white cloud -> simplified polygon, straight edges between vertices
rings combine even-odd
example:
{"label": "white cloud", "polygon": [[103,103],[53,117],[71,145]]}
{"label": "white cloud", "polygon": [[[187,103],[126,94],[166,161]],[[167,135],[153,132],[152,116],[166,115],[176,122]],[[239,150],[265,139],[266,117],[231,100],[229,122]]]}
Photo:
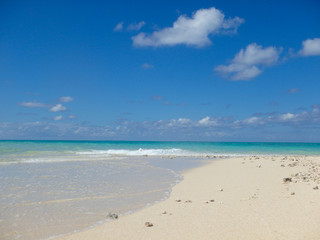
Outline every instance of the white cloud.
{"label": "white cloud", "polygon": [[114,27],[113,31],[118,32],[122,31],[123,30],[123,26],[124,22],[120,22]]}
{"label": "white cloud", "polygon": [[319,142],[320,138],[320,105],[314,104],[311,109],[295,113],[267,113],[241,119],[232,117],[206,117],[195,120],[181,117],[176,119],[166,120],[148,121],[136,122],[122,119],[111,123],[105,126],[95,126],[91,124],[79,123],[64,121],[57,121],[69,118],[57,116],[54,121],[45,122],[13,123],[0,122],[0,138],[3,139],[100,139],[116,139],[149,140],[212,140],[223,141],[246,140],[250,141],[261,140],[261,141],[268,140],[268,135],[271,131],[275,140],[310,140]]}
{"label": "white cloud", "polygon": [[255,44],[257,43],[251,43],[253,44],[249,44],[245,50],[241,49],[240,51],[235,57],[233,61],[235,64],[248,65],[258,65],[256,64],[268,65],[272,64],[277,61],[279,56],[277,55],[279,54],[278,50],[274,47],[262,48],[262,46]]}
{"label": "white cloud", "polygon": [[54,112],[59,112],[67,110],[67,108],[61,104],[58,104],[49,109],[49,111]]}
{"label": "white cloud", "polygon": [[65,96],[63,97],[62,97],[58,100],[61,102],[71,102],[75,99],[69,96]]}
{"label": "white cloud", "polygon": [[263,123],[262,119],[259,118],[254,116],[255,117],[248,118],[243,120],[242,122],[248,124],[261,124]]}
{"label": "white cloud", "polygon": [[258,68],[256,66],[253,66],[245,68],[244,69],[235,74],[232,78],[232,80],[247,80],[255,77],[259,75],[262,71]]}
{"label": "white cloud", "polygon": [[161,120],[157,123],[168,125],[170,127],[176,127],[187,126],[191,124],[192,124],[192,120],[185,118],[178,118],[180,119],[175,120],[177,119],[173,119],[168,123],[164,122],[166,121]]}
{"label": "white cloud", "polygon": [[211,119],[211,118],[207,116],[207,117],[204,118],[198,121],[198,124],[202,126],[216,126],[218,125],[218,121],[214,119]]}
{"label": "white cloud", "polygon": [[184,118],[179,118],[178,121],[180,124],[188,124],[192,121],[190,119]]}
{"label": "white cloud", "polygon": [[154,66],[150,64],[146,63],[145,63],[140,66],[144,69],[150,69],[154,68]]}
{"label": "white cloud", "polygon": [[236,32],[237,28],[245,21],[238,17],[226,20],[224,14],[219,10],[213,7],[208,9],[201,9],[192,14],[192,18],[182,15],[174,22],[172,27],[165,28],[161,30],[150,33],[152,34],[141,33],[133,37],[132,36],[133,44],[136,46],[142,47],[147,46],[159,47],[160,46],[174,46],[180,44],[184,44],[189,46],[202,47],[211,44],[211,40],[209,39],[209,35],[217,34],[225,30],[233,30],[233,32]]}
{"label": "white cloud", "polygon": [[23,102],[18,105],[29,108],[46,108],[50,106],[48,105],[43,103],[39,103],[39,102],[34,101],[32,102]]}
{"label": "white cloud", "polygon": [[299,52],[300,55],[305,56],[311,56],[320,55],[320,38],[316,38],[312,39],[308,39],[302,42],[302,48]]}
{"label": "white cloud", "polygon": [[228,76],[232,80],[249,80],[257,76],[262,73],[262,67],[269,66],[278,62],[279,55],[281,50],[274,47],[270,47],[264,48],[256,43],[252,43],[247,46],[245,50],[241,49],[239,53],[237,53],[231,62],[233,62],[229,65],[220,65],[214,68],[215,71],[219,72]]}
{"label": "white cloud", "polygon": [[295,114],[289,113],[285,113],[287,114],[283,114],[279,116],[279,119],[283,121],[293,120],[296,116]]}
{"label": "white cloud", "polygon": [[57,121],[62,119],[64,117],[61,115],[54,117],[55,118],[53,119]]}
{"label": "white cloud", "polygon": [[133,23],[128,26],[127,29],[129,31],[137,31],[141,29],[146,23],[143,21],[142,21],[138,23]]}

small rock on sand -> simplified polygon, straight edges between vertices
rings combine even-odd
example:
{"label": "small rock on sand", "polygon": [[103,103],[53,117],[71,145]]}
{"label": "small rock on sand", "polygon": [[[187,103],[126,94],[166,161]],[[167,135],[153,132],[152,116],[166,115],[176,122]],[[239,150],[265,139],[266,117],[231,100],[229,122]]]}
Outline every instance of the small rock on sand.
{"label": "small rock on sand", "polygon": [[317,186],[312,189],[317,190],[320,188]]}
{"label": "small rock on sand", "polygon": [[118,215],[114,213],[110,213],[106,216],[109,218],[114,219],[118,219]]}
{"label": "small rock on sand", "polygon": [[145,222],[145,226],[148,227],[152,227],[154,225],[150,222]]}
{"label": "small rock on sand", "polygon": [[292,178],[290,178],[286,177],[288,178],[283,178],[283,182],[287,183],[288,182],[292,182]]}

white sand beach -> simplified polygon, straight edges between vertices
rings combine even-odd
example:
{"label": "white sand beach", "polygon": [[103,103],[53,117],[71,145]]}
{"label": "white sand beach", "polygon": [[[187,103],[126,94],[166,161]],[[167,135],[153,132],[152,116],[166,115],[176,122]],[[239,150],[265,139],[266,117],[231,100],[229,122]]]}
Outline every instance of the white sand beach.
{"label": "white sand beach", "polygon": [[88,230],[58,238],[60,240],[117,239],[184,239],[255,240],[274,240],[278,239],[285,240],[320,240],[320,188],[320,157],[302,156],[273,156],[253,157],[234,158],[215,160],[206,165],[183,173],[184,180],[174,187],[169,198],[164,201],[127,216],[120,217]]}

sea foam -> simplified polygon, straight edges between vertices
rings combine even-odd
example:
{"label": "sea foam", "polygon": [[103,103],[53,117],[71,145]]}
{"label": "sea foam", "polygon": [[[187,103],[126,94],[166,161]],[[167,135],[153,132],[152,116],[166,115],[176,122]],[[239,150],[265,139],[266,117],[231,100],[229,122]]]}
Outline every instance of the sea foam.
{"label": "sea foam", "polygon": [[109,156],[147,156],[145,155],[152,156],[189,156],[204,155],[202,154],[193,152],[180,149],[176,148],[166,149],[144,149],[140,148],[136,150],[120,149],[99,150],[82,151],[76,152],[76,154],[81,155],[103,155],[108,157]]}

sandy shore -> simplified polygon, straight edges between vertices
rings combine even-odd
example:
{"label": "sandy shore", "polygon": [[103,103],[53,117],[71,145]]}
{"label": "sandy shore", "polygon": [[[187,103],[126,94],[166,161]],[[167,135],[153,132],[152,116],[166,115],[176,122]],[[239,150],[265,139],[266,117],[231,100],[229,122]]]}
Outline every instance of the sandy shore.
{"label": "sandy shore", "polygon": [[[121,217],[89,230],[63,237],[58,240],[119,239],[216,239],[222,240],[231,239],[259,240],[265,239],[271,240],[320,239],[320,157],[289,156],[285,157],[281,156],[275,157],[257,157],[235,158],[216,160],[204,166],[184,173],[184,179],[181,183],[174,187],[169,199],[128,216]],[[147,222],[151,223],[149,227],[145,226]]]}

